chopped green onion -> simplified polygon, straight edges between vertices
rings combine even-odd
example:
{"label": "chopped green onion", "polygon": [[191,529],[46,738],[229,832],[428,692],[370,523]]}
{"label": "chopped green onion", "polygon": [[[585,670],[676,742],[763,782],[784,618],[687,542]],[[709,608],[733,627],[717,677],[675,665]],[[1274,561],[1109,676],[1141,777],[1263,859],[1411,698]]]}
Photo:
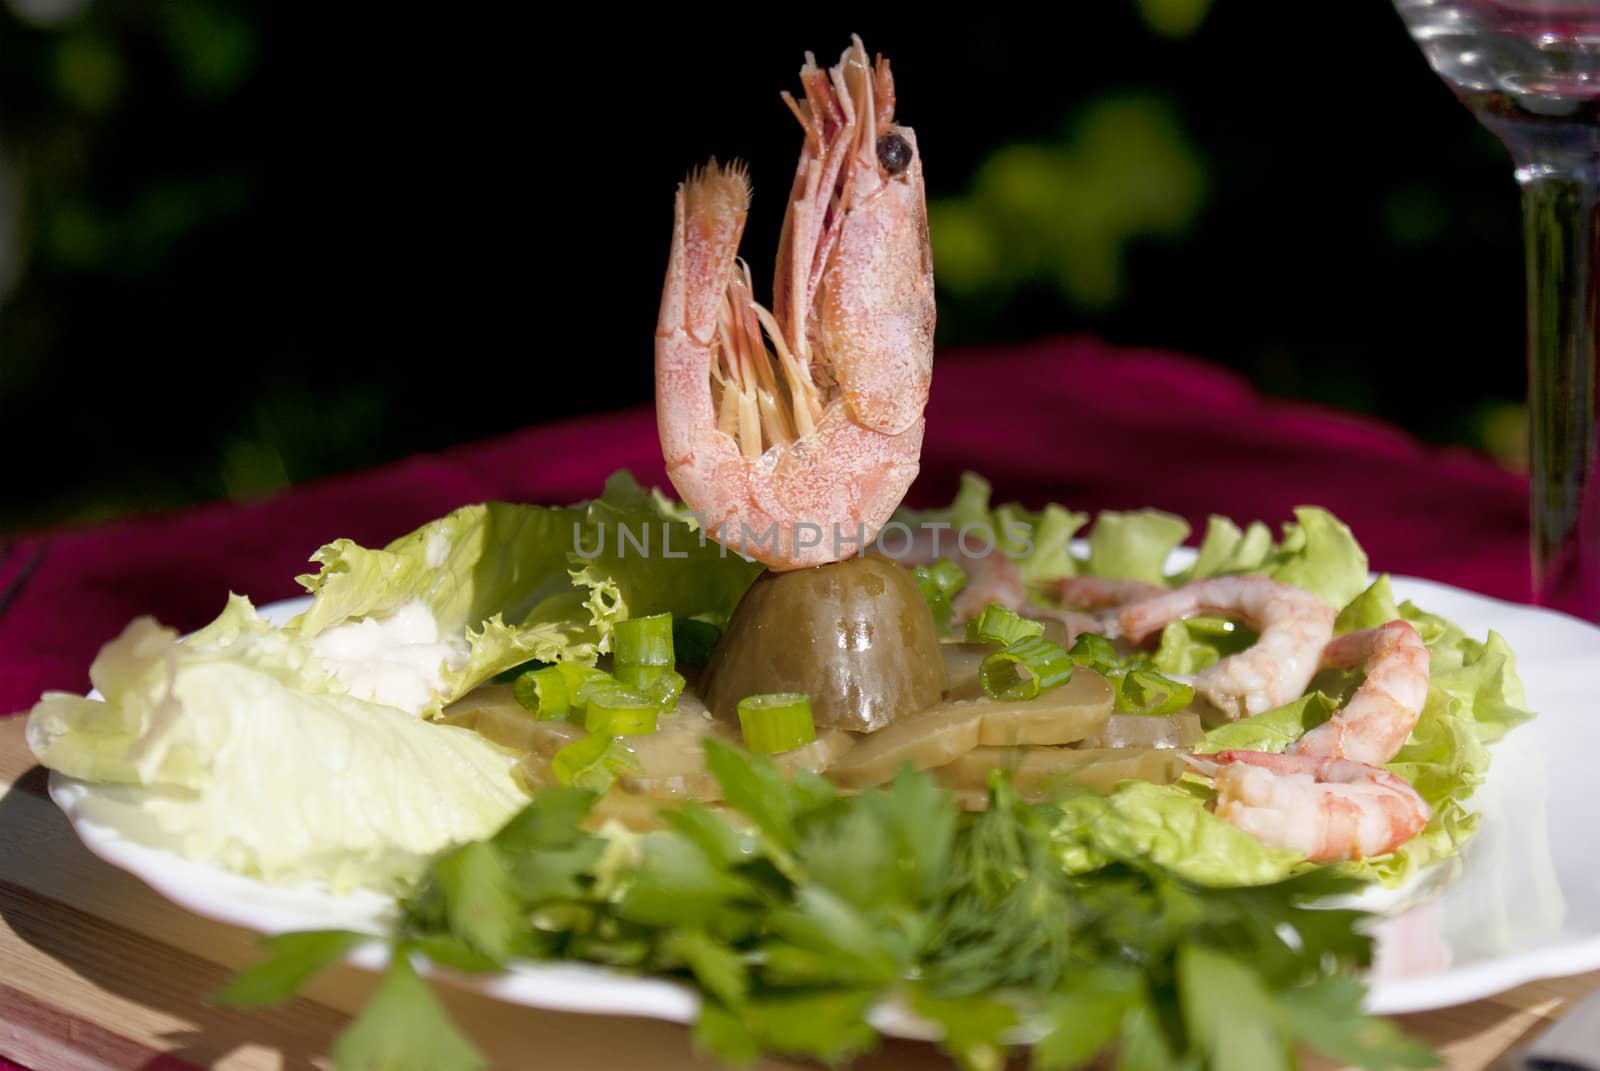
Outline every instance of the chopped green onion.
{"label": "chopped green onion", "polygon": [[987,656],[980,665],[979,678],[985,694],[992,698],[1012,701],[1033,699],[1042,692],[1058,687],[1070,679],[1073,669],[1072,662],[1060,647],[1038,636],[1026,636]]}
{"label": "chopped green onion", "polygon": [[1116,667],[1121,661],[1112,642],[1103,636],[1090,633],[1079,635],[1067,653],[1074,663],[1103,673]]}
{"label": "chopped green onion", "polygon": [[722,630],[715,625],[694,619],[673,619],[672,628],[672,637],[677,661],[681,664],[702,668],[709,663],[712,654],[722,634]]}
{"label": "chopped green onion", "polygon": [[570,706],[569,714],[582,714],[587,704],[590,695],[594,690],[620,686],[619,682],[610,674],[600,669],[571,662],[560,662],[556,667],[561,673],[567,686]]}
{"label": "chopped green onion", "polygon": [[1027,619],[996,602],[986,605],[980,617],[967,621],[966,641],[996,644],[1004,646],[1025,638],[1042,636],[1044,629],[1043,622]]}
{"label": "chopped green onion", "polygon": [[941,558],[931,566],[923,567],[931,580],[948,596],[952,597],[966,586],[968,579],[963,569],[952,560]]}
{"label": "chopped green onion", "polygon": [[1118,656],[1113,644],[1102,636],[1087,634],[1079,637],[1068,652],[1068,656],[1075,664],[1091,668],[1104,675],[1113,688],[1116,710],[1128,713],[1147,715],[1165,715],[1184,709],[1192,703],[1194,696],[1193,687],[1173,680],[1148,667],[1148,656],[1137,654],[1124,659]]}
{"label": "chopped green onion", "polygon": [[806,693],[772,693],[749,696],[739,702],[737,708],[745,745],[751,751],[773,753],[787,751],[815,741],[815,729],[810,698]]}
{"label": "chopped green onion", "polygon": [[1148,715],[1166,715],[1185,709],[1194,701],[1194,690],[1192,686],[1174,681],[1152,670],[1134,669],[1124,672],[1122,681],[1113,683],[1117,693],[1116,706],[1129,713]]}
{"label": "chopped green onion", "polygon": [[513,684],[513,694],[519,704],[542,720],[554,720],[567,717],[571,708],[571,699],[566,677],[558,667],[547,666],[523,673]]}
{"label": "chopped green onion", "polygon": [[612,637],[614,661],[617,666],[674,666],[673,619],[669,612],[621,621],[614,626]]}
{"label": "chopped green onion", "polygon": [[618,666],[615,676],[623,685],[655,701],[662,714],[676,711],[677,701],[686,684],[685,678],[670,666]]}
{"label": "chopped green onion", "polygon": [[934,618],[938,635],[948,636],[952,611],[951,600],[967,583],[965,572],[953,562],[947,559],[940,559],[931,566],[917,566],[912,569],[912,574]]}
{"label": "chopped green onion", "polygon": [[632,752],[624,744],[605,735],[590,734],[558,750],[552,758],[552,771],[562,784],[584,788],[603,794],[614,781],[619,770],[636,770],[637,765]]}
{"label": "chopped green onion", "polygon": [[612,688],[596,689],[591,692],[585,710],[585,727],[592,733],[606,736],[645,735],[656,732],[659,706],[656,700],[619,685]]}

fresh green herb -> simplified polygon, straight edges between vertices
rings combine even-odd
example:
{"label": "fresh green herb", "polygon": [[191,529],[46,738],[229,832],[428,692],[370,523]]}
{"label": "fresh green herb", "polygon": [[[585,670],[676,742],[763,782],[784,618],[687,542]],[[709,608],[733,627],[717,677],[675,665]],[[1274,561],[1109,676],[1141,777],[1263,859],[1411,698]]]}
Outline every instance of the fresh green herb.
{"label": "fresh green herb", "polygon": [[[1360,913],[1306,906],[1356,884],[1325,869],[1276,884],[1241,888],[1205,888],[1110,842],[1093,844],[1103,863],[1074,873],[1062,864],[1060,835],[1070,802],[1075,840],[1094,841],[1101,798],[1088,793],[1051,804],[1025,803],[1000,774],[991,780],[988,810],[966,813],[926,774],[904,769],[890,786],[843,798],[820,776],[785,779],[770,760],[711,741],[706,759],[737,821],[696,805],[662,812],[666,828],[646,835],[595,835],[581,827],[596,795],[576,788],[547,790],[491,839],[452,849],[435,860],[402,910],[391,966],[366,1009],[333,1048],[338,1067],[480,1067],[482,1060],[443,1017],[409,963],[417,955],[457,969],[494,969],[518,959],[587,961],[674,978],[699,989],[703,1002],[694,1040],[730,1063],[747,1064],[766,1051],[839,1062],[877,1043],[866,1013],[884,1001],[899,1001],[942,1031],[942,1047],[965,1069],[1000,1068],[1017,1029],[1036,1039],[1031,1064],[1042,1071],[1080,1067],[1115,1046],[1122,1066],[1190,1071],[1291,1066],[1298,1045],[1365,1068],[1430,1066],[1432,1053],[1359,1010],[1362,992],[1352,975],[1370,961]],[[360,937],[324,932],[270,938],[270,959],[243,972],[221,996],[241,1004],[285,999]]]}
{"label": "fresh green herb", "polygon": [[290,932],[265,937],[260,941],[269,953],[269,958],[240,972],[216,997],[219,1002],[232,1007],[254,1007],[285,1002],[322,970],[338,961],[357,946],[373,938],[368,935],[340,930]]}
{"label": "fresh green herb", "polygon": [[397,948],[389,966],[360,1015],[335,1041],[331,1051],[338,1071],[478,1071],[487,1067],[487,1061],[453,1026],[409,961],[408,949]]}

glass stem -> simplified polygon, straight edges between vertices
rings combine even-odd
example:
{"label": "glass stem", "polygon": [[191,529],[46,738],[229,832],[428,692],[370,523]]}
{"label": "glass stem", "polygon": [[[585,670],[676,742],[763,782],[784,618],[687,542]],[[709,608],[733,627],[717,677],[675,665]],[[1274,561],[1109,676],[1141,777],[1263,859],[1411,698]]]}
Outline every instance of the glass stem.
{"label": "glass stem", "polygon": [[1593,619],[1600,610],[1600,490],[1597,463],[1595,388],[1600,280],[1597,276],[1597,197],[1600,193],[1596,160],[1519,159],[1516,174],[1522,190],[1528,295],[1528,367],[1533,589],[1534,602]]}

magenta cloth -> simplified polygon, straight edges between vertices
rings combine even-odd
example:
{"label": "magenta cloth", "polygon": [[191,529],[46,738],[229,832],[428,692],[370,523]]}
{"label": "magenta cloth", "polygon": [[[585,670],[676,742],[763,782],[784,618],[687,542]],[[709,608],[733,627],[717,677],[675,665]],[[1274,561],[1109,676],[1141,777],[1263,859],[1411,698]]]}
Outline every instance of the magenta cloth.
{"label": "magenta cloth", "polygon": [[[992,481],[998,501],[1061,502],[1077,509],[1158,507],[1182,515],[1201,533],[1208,513],[1282,523],[1296,505],[1322,504],[1351,525],[1377,570],[1426,577],[1518,602],[1529,598],[1527,480],[1465,450],[1429,448],[1380,421],[1262,397],[1242,379],[1190,358],[1069,337],[1015,348],[948,352],[937,361],[921,474],[907,501],[920,507],[949,501],[965,468]],[[263,604],[302,593],[294,580],[315,548],[340,536],[379,545],[455,507],[488,499],[563,504],[596,495],[606,475],[621,467],[667,490],[652,410],[639,408],[556,423],[299,487],[251,504],[219,503],[86,529],[41,533],[16,539],[0,562],[0,594],[22,580],[9,599],[0,595],[0,713],[26,709],[45,689],[85,690],[93,654],[137,615],[148,614],[185,631],[215,618],[231,590]]]}

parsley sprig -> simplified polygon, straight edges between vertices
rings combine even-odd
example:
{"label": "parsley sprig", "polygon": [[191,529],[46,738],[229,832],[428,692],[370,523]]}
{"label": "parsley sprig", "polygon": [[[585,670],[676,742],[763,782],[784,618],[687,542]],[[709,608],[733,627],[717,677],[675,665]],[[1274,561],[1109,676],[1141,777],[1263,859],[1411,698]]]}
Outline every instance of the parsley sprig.
{"label": "parsley sprig", "polygon": [[[941,1028],[942,1046],[964,1069],[999,1069],[1015,1037],[1032,1038],[1031,1065],[1041,1071],[1079,1067],[1110,1048],[1127,1068],[1271,1071],[1292,1068],[1299,1045],[1364,1068],[1434,1067],[1435,1056],[1385,1021],[1363,1015],[1357,971],[1371,959],[1359,912],[1310,908],[1309,901],[1350,889],[1350,880],[1317,870],[1275,885],[1230,889],[1198,887],[1145,860],[1117,857],[1097,871],[1070,875],[1060,864],[1050,835],[1064,818],[1054,805],[1023,802],[1000,775],[992,779],[987,811],[963,813],[928,775],[904,769],[890,786],[843,797],[822,777],[804,773],[788,781],[768,759],[708,740],[707,763],[725,793],[726,813],[692,803],[663,813],[666,829],[641,835],[598,835],[582,827],[596,796],[578,787],[545,790],[493,837],[451,849],[435,859],[405,906],[392,940],[391,965],[362,1013],[337,1041],[333,1053],[338,1068],[448,1071],[485,1066],[482,1057],[451,1025],[414,969],[417,958],[462,971],[499,971],[514,960],[578,960],[675,978],[696,987],[703,998],[694,1041],[734,1065],[774,1051],[838,1063],[875,1045],[869,1011],[894,1000]],[[338,930],[266,938],[268,959],[241,972],[218,998],[234,1006],[282,1002],[366,937]]]}

